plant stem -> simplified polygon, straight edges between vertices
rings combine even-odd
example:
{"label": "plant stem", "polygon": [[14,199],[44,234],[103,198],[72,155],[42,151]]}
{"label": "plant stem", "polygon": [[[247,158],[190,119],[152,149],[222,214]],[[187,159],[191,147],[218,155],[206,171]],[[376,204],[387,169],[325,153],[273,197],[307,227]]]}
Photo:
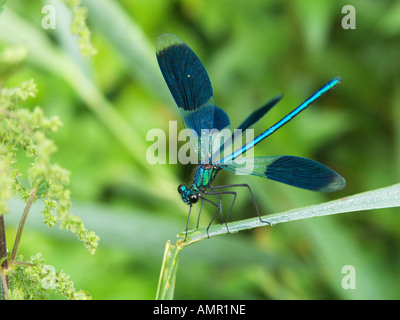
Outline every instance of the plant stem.
{"label": "plant stem", "polygon": [[166,244],[160,275],[156,296],[156,300],[172,300],[174,296],[175,283],[179,260],[180,254],[183,247],[181,245],[182,241],[178,241],[175,245],[171,245],[169,239]]}
{"label": "plant stem", "polygon": [[[312,206],[288,211],[281,213],[262,216],[262,220],[266,221],[271,225],[309,218],[351,212],[393,207],[400,207],[400,184],[396,184],[391,186],[358,194]],[[207,231],[207,227],[188,231],[186,241],[182,242],[186,232],[177,235],[183,239],[179,239],[173,247],[168,240],[165,250],[157,292],[156,299],[167,300],[172,300],[174,295],[175,283],[179,259],[182,249],[192,244],[205,239],[228,233],[225,224],[211,226]],[[228,223],[229,233],[235,233],[243,230],[252,229],[257,227],[268,226],[268,224],[262,223],[258,217],[249,219]]]}
{"label": "plant stem", "polygon": [[[320,204],[292,210],[281,213],[262,216],[262,220],[266,221],[272,226],[281,223],[315,217],[344,213],[361,211],[400,206],[400,184],[396,184],[391,186],[357,194],[343,198],[327,202]],[[180,246],[185,247],[196,242],[216,236],[228,233],[225,224],[219,225],[212,225],[207,232],[207,228],[201,228],[188,231],[187,240]],[[257,217],[228,223],[229,233],[235,233],[243,230],[252,229],[258,227],[268,226],[268,224],[264,223]],[[177,236],[185,237],[184,232]]]}
{"label": "plant stem", "polygon": [[8,295],[8,278],[5,274],[5,270],[8,269],[7,250],[6,239],[5,228],[4,219],[3,215],[0,215],[0,258],[1,264],[0,268],[1,274],[1,300],[5,300]]}
{"label": "plant stem", "polygon": [[38,188],[34,188],[31,193],[23,213],[17,232],[11,256],[11,262],[14,262],[16,257],[24,226],[27,216],[32,205],[36,197],[37,189]]}

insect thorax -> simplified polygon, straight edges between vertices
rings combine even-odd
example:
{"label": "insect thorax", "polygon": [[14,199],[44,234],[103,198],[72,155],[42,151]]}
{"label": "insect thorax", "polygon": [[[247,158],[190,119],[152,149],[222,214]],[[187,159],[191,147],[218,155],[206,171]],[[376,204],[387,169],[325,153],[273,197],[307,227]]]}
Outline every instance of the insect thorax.
{"label": "insect thorax", "polygon": [[199,164],[196,169],[195,175],[192,187],[195,187],[199,189],[203,189],[209,186],[214,179],[219,169],[218,167],[210,164]]}

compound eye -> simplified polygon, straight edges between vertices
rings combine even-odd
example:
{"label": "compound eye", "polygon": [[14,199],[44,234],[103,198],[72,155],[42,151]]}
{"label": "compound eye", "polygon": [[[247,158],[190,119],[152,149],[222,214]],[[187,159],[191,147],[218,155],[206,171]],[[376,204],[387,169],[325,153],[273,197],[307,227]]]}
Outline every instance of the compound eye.
{"label": "compound eye", "polygon": [[190,203],[197,203],[198,201],[198,194],[191,194],[189,198]]}
{"label": "compound eye", "polygon": [[182,184],[178,186],[178,190],[177,188],[179,194],[183,194],[182,193],[186,188],[187,187],[183,184]]}

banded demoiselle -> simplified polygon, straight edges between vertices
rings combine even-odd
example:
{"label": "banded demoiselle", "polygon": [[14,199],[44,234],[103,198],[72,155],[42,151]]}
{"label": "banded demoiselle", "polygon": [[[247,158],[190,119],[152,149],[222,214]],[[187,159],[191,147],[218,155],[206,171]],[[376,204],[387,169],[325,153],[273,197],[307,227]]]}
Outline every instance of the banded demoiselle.
{"label": "banded demoiselle", "polygon": [[[226,228],[237,195],[236,191],[226,191],[225,188],[240,187],[247,188],[251,196],[260,221],[268,223],[262,219],[252,191],[248,184],[239,184],[216,186],[211,186],[221,168],[237,172],[271,179],[296,187],[315,191],[330,192],[342,189],[345,185],[345,179],[327,166],[313,160],[296,156],[289,156],[285,155],[245,158],[241,156],[296,116],[324,94],[338,85],[342,81],[340,77],[333,78],[292,111],[275,124],[253,139],[231,153],[222,157],[222,152],[240,136],[235,134],[221,144],[212,145],[215,132],[230,128],[230,120],[227,114],[220,108],[215,106],[212,86],[205,67],[197,56],[184,41],[174,34],[167,33],[161,35],[156,41],[156,54],[159,66],[168,87],[178,107],[192,147],[196,152],[199,159],[199,163],[195,172],[193,184],[189,186],[182,184],[178,187],[178,191],[184,203],[189,205],[189,213],[187,219],[185,241],[187,236],[190,214],[194,204],[201,200],[200,216],[205,201],[210,203],[217,209],[207,228],[207,233],[216,215],[220,212],[222,220],[222,206],[221,195],[228,194],[233,195],[233,200],[225,222]],[[249,129],[279,102],[282,96],[277,96],[269,101],[263,106],[249,115],[238,128],[242,134]],[[218,199],[219,203],[209,200],[210,196],[214,196]],[[197,228],[199,223],[198,217]]]}

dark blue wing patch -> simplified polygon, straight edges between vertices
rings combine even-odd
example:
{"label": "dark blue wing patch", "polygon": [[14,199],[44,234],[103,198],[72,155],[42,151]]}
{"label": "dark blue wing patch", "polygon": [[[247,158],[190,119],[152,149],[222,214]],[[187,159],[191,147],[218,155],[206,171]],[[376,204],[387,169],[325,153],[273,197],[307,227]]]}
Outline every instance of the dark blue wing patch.
{"label": "dark blue wing patch", "polygon": [[328,192],[336,191],[345,187],[345,179],[328,167],[316,161],[300,157],[290,156],[281,156],[266,167],[265,176],[270,179],[274,180],[297,187],[310,190]]}
{"label": "dark blue wing patch", "polygon": [[202,63],[195,53],[180,38],[175,35],[166,33],[162,35],[157,39],[156,46],[156,52],[157,58],[161,71],[169,89],[178,107],[186,111],[191,110],[195,110],[207,104],[213,104],[214,100],[213,96],[213,92],[210,80],[206,70]]}
{"label": "dark blue wing patch", "polygon": [[263,106],[255,111],[247,118],[243,122],[237,129],[239,129],[243,131],[250,128],[257,122],[268,112],[282,99],[283,95],[280,95],[275,97],[270,100]]}

